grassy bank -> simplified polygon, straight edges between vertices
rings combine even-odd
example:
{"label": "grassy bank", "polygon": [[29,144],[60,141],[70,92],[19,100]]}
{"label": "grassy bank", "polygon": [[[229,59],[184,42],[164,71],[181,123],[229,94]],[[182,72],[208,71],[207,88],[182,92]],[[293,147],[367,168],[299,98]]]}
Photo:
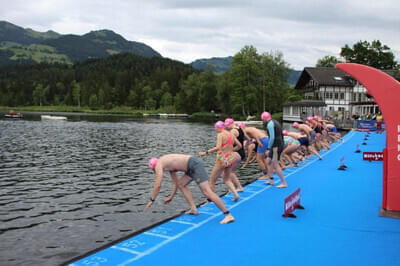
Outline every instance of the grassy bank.
{"label": "grassy bank", "polygon": [[[0,106],[0,110],[14,110],[15,114],[17,112],[29,111],[38,112],[71,112],[82,113],[105,114],[122,114],[136,116],[143,116],[143,114],[162,113],[176,113],[175,108],[166,108],[155,110],[139,110],[126,106],[115,107],[111,109],[93,109],[86,106],[82,107],[74,106],[61,105],[59,106],[22,106],[16,107],[4,106]],[[228,117],[232,117],[235,121],[242,121],[247,119],[241,115],[236,115],[220,114],[212,112],[198,112],[192,114],[193,119],[216,120],[223,120]],[[278,121],[282,121],[282,113],[276,113],[272,114],[272,118]],[[259,120],[260,114],[255,114],[255,120]]]}
{"label": "grassy bank", "polygon": [[63,105],[61,106],[26,106],[18,107],[0,106],[0,110],[14,110],[14,112],[32,111],[37,112],[73,112],[82,113],[105,114],[127,114],[135,116],[141,116],[145,113],[151,113],[155,111],[143,110],[138,110],[123,106],[124,107],[117,107],[110,109],[94,109],[87,107],[69,106]]}

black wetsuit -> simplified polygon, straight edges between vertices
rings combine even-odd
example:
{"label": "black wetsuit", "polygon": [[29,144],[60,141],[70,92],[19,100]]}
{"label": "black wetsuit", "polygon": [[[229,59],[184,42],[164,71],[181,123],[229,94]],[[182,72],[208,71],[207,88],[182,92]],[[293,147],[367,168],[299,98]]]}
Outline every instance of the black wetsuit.
{"label": "black wetsuit", "polygon": [[237,138],[239,142],[240,142],[242,146],[240,150],[237,151],[239,154],[242,160],[245,159],[244,143],[244,140],[245,136],[243,130],[240,128],[238,129],[239,135]]}

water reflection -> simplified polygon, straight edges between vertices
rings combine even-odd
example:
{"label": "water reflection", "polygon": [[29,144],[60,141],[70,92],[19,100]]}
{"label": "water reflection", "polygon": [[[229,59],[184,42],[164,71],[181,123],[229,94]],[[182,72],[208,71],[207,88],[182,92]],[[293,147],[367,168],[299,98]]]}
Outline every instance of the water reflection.
{"label": "water reflection", "polygon": [[[164,180],[162,189],[155,203],[147,213],[142,211],[150,196],[154,180],[154,174],[146,168],[149,157],[172,153],[196,154],[214,145],[216,136],[212,123],[196,123],[178,119],[137,119],[126,116],[78,116],[68,117],[68,121],[40,121],[37,114],[26,115],[24,120],[0,120],[0,215],[0,256],[4,265],[55,265],[179,213],[188,207],[181,193],[177,194],[173,202],[168,205],[163,205],[163,199],[168,196],[172,185],[168,175]],[[242,183],[253,179],[258,170],[254,167],[239,172]],[[202,203],[205,199],[193,181],[189,186],[197,203]],[[215,158],[212,154],[203,159],[210,174]],[[226,188],[219,179],[216,189],[219,194],[226,192]]]}

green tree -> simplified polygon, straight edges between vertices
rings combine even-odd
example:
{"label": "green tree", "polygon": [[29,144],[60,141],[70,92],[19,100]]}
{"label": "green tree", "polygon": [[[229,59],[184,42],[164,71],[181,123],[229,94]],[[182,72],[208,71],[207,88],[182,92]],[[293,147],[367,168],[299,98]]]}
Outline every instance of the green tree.
{"label": "green tree", "polygon": [[72,97],[75,104],[77,104],[80,108],[81,104],[81,87],[79,83],[74,80],[72,82]]}
{"label": "green tree", "polygon": [[208,112],[215,109],[217,105],[217,86],[216,77],[213,72],[211,68],[208,71],[200,73],[198,79],[198,84],[197,85],[199,89],[199,103],[200,111],[204,111]]}
{"label": "green tree", "polygon": [[327,55],[322,58],[317,60],[316,68],[317,67],[335,67],[337,63],[341,62],[340,61],[337,57],[329,55]]}
{"label": "green tree", "polygon": [[191,114],[192,113],[200,111],[205,111],[206,107],[201,105],[201,103],[204,99],[204,94],[201,101],[200,99],[201,97],[202,83],[200,74],[196,73],[192,73],[194,74],[189,75],[187,79],[182,82],[181,89],[177,96],[176,105],[177,103],[177,109]]}
{"label": "green tree", "polygon": [[92,94],[89,99],[89,107],[94,108],[98,107],[98,98],[96,94]]}
{"label": "green tree", "polygon": [[[261,55],[260,64],[260,69],[262,70],[261,79],[261,85],[262,91],[259,91],[258,95],[262,95],[262,97],[258,97],[258,101],[254,101],[258,103],[258,110],[267,110],[271,112],[280,112],[282,109],[282,103],[284,103],[289,93],[289,86],[287,82],[290,72],[291,71],[288,64],[283,60],[283,54],[280,52],[271,52],[269,53],[265,53]],[[262,102],[260,101],[262,98]]]}
{"label": "green tree", "polygon": [[174,105],[173,104],[173,97],[171,93],[167,92],[165,92],[162,97],[161,99],[160,106],[165,107]]}
{"label": "green tree", "polygon": [[230,79],[232,88],[231,101],[232,106],[234,112],[239,113],[245,116],[249,115],[254,113],[255,109],[253,100],[257,97],[257,88],[260,76],[258,63],[259,61],[259,56],[255,47],[251,46],[245,46],[240,52],[233,57]]}
{"label": "green tree", "polygon": [[131,89],[128,96],[127,103],[130,106],[134,107],[136,103],[137,98],[137,94],[136,94],[135,90]]}
{"label": "green tree", "polygon": [[49,90],[49,86],[45,87],[40,83],[36,85],[32,95],[34,100],[34,102],[37,106],[38,104],[41,106],[43,105],[45,98],[45,97]]}
{"label": "green tree", "polygon": [[398,63],[395,61],[395,57],[390,48],[386,45],[382,45],[379,40],[375,40],[370,43],[366,41],[360,41],[353,45],[351,49],[347,44],[343,47],[341,49],[340,55],[345,58],[346,62],[357,63],[367,65],[375,68],[384,70],[391,69],[395,69],[398,67]]}
{"label": "green tree", "polygon": [[104,90],[101,88],[98,93],[98,105],[101,106],[105,106],[106,104],[106,96]]}

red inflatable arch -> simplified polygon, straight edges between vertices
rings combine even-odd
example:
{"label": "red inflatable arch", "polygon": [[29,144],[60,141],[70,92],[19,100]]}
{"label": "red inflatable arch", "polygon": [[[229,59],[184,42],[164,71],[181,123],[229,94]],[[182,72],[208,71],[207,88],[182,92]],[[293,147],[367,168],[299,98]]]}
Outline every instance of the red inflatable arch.
{"label": "red inflatable arch", "polygon": [[387,74],[374,68],[363,65],[352,63],[338,63],[336,67],[352,76],[362,84],[366,88],[368,93],[373,96],[374,100],[378,105],[384,118],[386,126],[386,149],[384,150],[383,183],[383,197],[382,208],[380,214],[381,216],[400,217],[400,83],[396,80]]}

